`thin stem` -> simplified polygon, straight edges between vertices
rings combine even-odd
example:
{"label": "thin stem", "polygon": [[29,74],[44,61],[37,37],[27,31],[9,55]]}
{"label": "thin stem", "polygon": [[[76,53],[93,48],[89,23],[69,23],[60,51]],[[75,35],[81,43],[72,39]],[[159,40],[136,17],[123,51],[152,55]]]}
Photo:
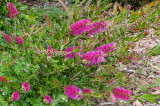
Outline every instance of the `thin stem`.
{"label": "thin stem", "polygon": [[19,55],[20,55],[19,51],[12,45],[11,45],[16,51]]}

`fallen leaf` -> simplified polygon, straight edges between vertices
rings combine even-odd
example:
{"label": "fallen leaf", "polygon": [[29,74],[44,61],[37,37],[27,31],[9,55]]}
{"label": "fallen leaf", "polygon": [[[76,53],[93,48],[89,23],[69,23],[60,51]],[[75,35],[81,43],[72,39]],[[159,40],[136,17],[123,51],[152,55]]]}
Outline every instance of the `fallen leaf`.
{"label": "fallen leaf", "polygon": [[152,92],[152,94],[157,95],[159,95],[160,94],[160,90],[156,90],[158,91]]}
{"label": "fallen leaf", "polygon": [[133,101],[133,106],[145,106],[141,103],[140,103],[137,99]]}

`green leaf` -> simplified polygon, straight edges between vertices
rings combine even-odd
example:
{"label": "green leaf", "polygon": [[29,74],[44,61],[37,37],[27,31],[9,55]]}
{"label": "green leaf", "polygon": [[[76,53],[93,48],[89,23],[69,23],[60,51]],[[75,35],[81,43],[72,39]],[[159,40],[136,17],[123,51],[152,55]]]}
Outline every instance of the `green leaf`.
{"label": "green leaf", "polygon": [[95,16],[99,15],[102,11],[101,9],[98,9],[95,14]]}
{"label": "green leaf", "polygon": [[51,62],[54,63],[58,63],[59,61],[60,60],[52,59],[51,58]]}
{"label": "green leaf", "polygon": [[91,21],[95,21],[99,19],[99,17],[95,17],[91,19]]}
{"label": "green leaf", "polygon": [[22,5],[19,9],[22,11],[26,10],[28,7],[27,5]]}
{"label": "green leaf", "polygon": [[139,97],[142,99],[152,99],[153,98],[153,94],[145,94]]}

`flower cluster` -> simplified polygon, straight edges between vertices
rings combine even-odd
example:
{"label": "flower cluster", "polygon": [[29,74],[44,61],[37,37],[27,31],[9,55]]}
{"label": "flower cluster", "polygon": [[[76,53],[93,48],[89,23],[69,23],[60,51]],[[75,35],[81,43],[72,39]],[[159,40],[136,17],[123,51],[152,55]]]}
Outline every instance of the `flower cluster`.
{"label": "flower cluster", "polygon": [[116,98],[124,100],[129,100],[131,95],[132,95],[132,91],[126,89],[120,88],[116,88],[118,87],[114,88],[113,93]]}
{"label": "flower cluster", "polygon": [[[12,100],[14,101],[18,101],[19,100],[21,95],[20,95],[19,91],[15,91],[12,95]],[[27,93],[30,89],[30,84],[26,82],[23,82],[22,85],[22,90],[23,90]]]}
{"label": "flower cluster", "polygon": [[65,95],[66,95],[70,98],[77,100],[82,97],[83,97],[82,94],[83,93],[81,89],[77,87],[72,85],[68,85],[66,89],[65,90]]}
{"label": "flower cluster", "polygon": [[4,34],[3,35],[4,37],[7,42],[10,43],[12,42],[12,37],[10,35]]}
{"label": "flower cluster", "polygon": [[24,42],[23,38],[21,37],[15,37],[15,39],[19,45],[22,45]]}
{"label": "flower cluster", "polygon": [[88,33],[88,36],[94,35],[104,31],[107,27],[107,22],[103,21],[102,22],[94,23],[90,25]]}
{"label": "flower cluster", "polygon": [[12,95],[13,102],[14,101],[18,101],[21,95],[20,94],[18,91],[15,91]]}
{"label": "flower cluster", "polygon": [[96,50],[100,50],[104,52],[105,53],[107,53],[112,52],[116,50],[115,48],[116,44],[116,42],[110,42],[112,43],[102,45],[96,48]]}
{"label": "flower cluster", "polygon": [[91,94],[95,93],[94,92],[94,90],[93,89],[85,88],[83,92],[79,87],[77,87],[72,85],[68,85],[65,89],[65,95],[72,99],[77,100],[78,100],[83,97],[83,93],[86,94],[86,93]]}
{"label": "flower cluster", "polygon": [[10,4],[9,2],[8,9],[8,10],[10,18],[15,18],[17,16],[18,12],[18,11],[12,2]]}
{"label": "flower cluster", "polygon": [[26,82],[23,82],[22,85],[22,89],[24,89],[26,93],[30,90],[30,84]]}
{"label": "flower cluster", "polygon": [[52,98],[48,95],[44,97],[43,101],[47,104],[52,104],[53,101]]}
{"label": "flower cluster", "polygon": [[93,89],[86,88],[85,90],[84,88],[84,93],[91,93],[92,90],[93,92]]}
{"label": "flower cluster", "polygon": [[91,65],[103,62],[107,62],[106,61],[104,57],[106,57],[106,54],[104,52],[100,51],[91,51],[86,53],[81,57],[85,60],[90,61],[90,63],[88,64],[85,65]]}
{"label": "flower cluster", "polygon": [[47,49],[49,53],[50,58],[52,56],[51,53],[56,51],[56,49],[52,49],[52,52],[51,50],[51,46],[48,46]]}
{"label": "flower cluster", "polygon": [[88,19],[84,19],[80,20],[75,23],[72,24],[70,28],[71,32],[69,32],[73,35],[80,35],[87,32],[89,29],[89,25],[88,25],[91,19],[89,17]]}
{"label": "flower cluster", "polygon": [[4,81],[3,82],[7,79],[6,78],[0,75],[0,81]]}
{"label": "flower cluster", "polygon": [[[65,59],[70,58],[68,59],[73,59],[75,57],[76,53],[77,52],[73,52],[74,53],[70,53],[66,55]],[[71,51],[76,49],[78,47],[70,47],[66,49],[63,51],[70,52],[71,52]]]}
{"label": "flower cluster", "polygon": [[104,21],[95,23],[90,23],[90,18],[86,19],[84,19],[80,20],[75,23],[72,24],[70,28],[71,32],[69,32],[73,35],[80,35],[84,33],[88,33],[88,36],[94,35],[98,33],[103,32],[107,27],[107,22]]}

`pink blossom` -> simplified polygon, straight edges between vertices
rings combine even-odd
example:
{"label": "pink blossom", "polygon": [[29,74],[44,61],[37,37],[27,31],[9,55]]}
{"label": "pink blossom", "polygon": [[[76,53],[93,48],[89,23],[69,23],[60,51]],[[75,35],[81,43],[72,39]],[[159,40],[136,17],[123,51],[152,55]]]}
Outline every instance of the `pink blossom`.
{"label": "pink blossom", "polygon": [[131,9],[131,5],[127,5],[127,9],[130,10]]}
{"label": "pink blossom", "polygon": [[70,28],[71,31],[69,32],[73,35],[79,35],[84,33],[88,31],[89,30],[89,26],[88,23],[89,23],[91,19],[89,17],[88,19],[84,19],[80,20],[75,23],[72,24]]}
{"label": "pink blossom", "polygon": [[112,92],[110,92],[110,96],[113,102],[116,103],[117,103],[117,100],[115,96]]}
{"label": "pink blossom", "polygon": [[82,97],[83,97],[82,94],[82,90],[81,89],[77,87],[72,85],[68,85],[66,89],[65,90],[65,95],[69,97],[70,98],[77,100]]}
{"label": "pink blossom", "polygon": [[132,91],[126,89],[120,88],[114,88],[113,93],[116,98],[124,100],[129,100],[131,95],[132,95]]}
{"label": "pink blossom", "polygon": [[9,2],[8,9],[8,10],[10,18],[15,18],[16,17],[18,12],[16,8],[12,2],[10,4]]}
{"label": "pink blossom", "polygon": [[90,61],[90,63],[88,64],[85,65],[91,65],[99,63],[104,62],[106,61],[104,57],[106,57],[106,54],[104,52],[100,51],[91,51],[86,53],[81,57],[84,59],[88,61]]}
{"label": "pink blossom", "polygon": [[107,53],[112,52],[116,50],[115,48],[116,44],[116,42],[110,42],[112,43],[102,45],[96,48],[96,50],[100,50],[104,52],[105,53]]}
{"label": "pink blossom", "polygon": [[51,46],[48,46],[47,49],[49,53],[50,58],[52,56],[51,53],[56,51],[56,49],[52,49],[52,52],[51,50]]}
{"label": "pink blossom", "polygon": [[23,82],[22,85],[22,89],[24,89],[26,93],[30,90],[30,84],[26,82]]}
{"label": "pink blossom", "polygon": [[88,36],[94,35],[98,33],[103,32],[107,27],[107,22],[103,21],[102,22],[94,23],[90,25],[88,33]]}
{"label": "pink blossom", "polygon": [[108,84],[112,84],[116,82],[116,80],[113,80],[108,83]]}
{"label": "pink blossom", "polygon": [[12,37],[10,35],[4,34],[3,35],[4,37],[7,42],[10,43],[12,42]]}
{"label": "pink blossom", "polygon": [[[76,53],[77,52],[73,52],[74,53],[68,53],[65,58],[65,59],[70,58],[68,59],[73,59],[75,57]],[[63,51],[70,52],[71,52],[71,51],[76,49],[78,47],[70,47],[66,49]]]}
{"label": "pink blossom", "polygon": [[52,98],[48,95],[44,97],[43,101],[47,104],[52,104],[53,101]]}
{"label": "pink blossom", "polygon": [[23,38],[21,37],[15,37],[15,39],[19,45],[22,45],[24,42]]}
{"label": "pink blossom", "polygon": [[7,79],[6,78],[0,75],[0,81],[4,81],[3,82]]}
{"label": "pink blossom", "polygon": [[20,97],[20,93],[17,91],[15,91],[12,95],[13,102],[14,101],[18,101]]}
{"label": "pink blossom", "polygon": [[92,89],[86,88],[85,90],[84,88],[84,93],[90,93]]}

